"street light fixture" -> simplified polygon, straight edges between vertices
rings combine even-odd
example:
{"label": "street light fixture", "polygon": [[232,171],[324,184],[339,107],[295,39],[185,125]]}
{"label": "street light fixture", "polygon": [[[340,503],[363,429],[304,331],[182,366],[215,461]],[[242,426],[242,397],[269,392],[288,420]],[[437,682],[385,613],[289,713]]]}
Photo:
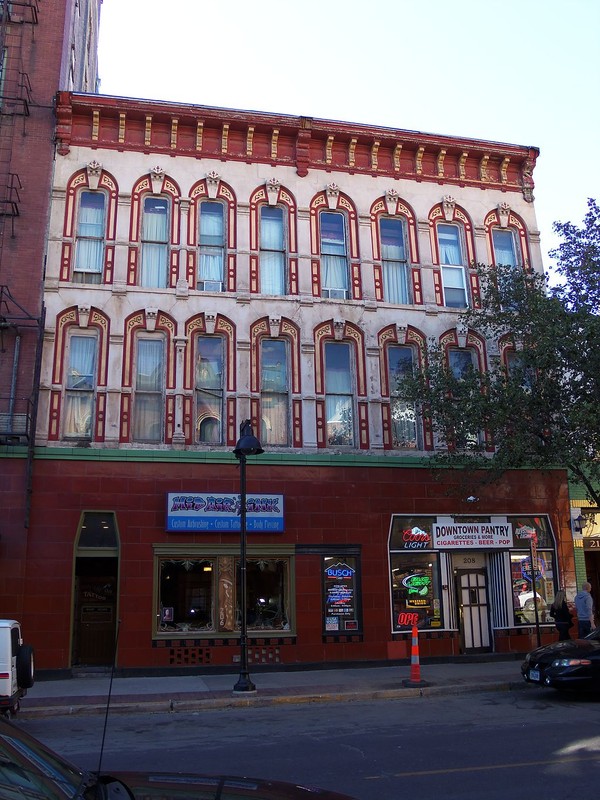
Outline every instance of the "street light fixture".
{"label": "street light fixture", "polygon": [[259,455],[264,452],[260,442],[253,434],[251,420],[244,420],[240,426],[240,437],[233,452],[240,463],[240,604],[241,611],[240,630],[240,674],[238,680],[233,688],[233,693],[250,693],[256,691],[256,687],[249,677],[247,649],[247,569],[246,546],[247,535],[246,520],[246,457],[250,455]]}

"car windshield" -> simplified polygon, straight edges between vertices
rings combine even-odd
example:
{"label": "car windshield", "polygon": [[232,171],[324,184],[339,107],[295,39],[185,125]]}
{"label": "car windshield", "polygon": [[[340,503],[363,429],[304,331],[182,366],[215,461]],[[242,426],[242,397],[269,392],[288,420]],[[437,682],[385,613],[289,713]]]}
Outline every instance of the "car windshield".
{"label": "car windshield", "polygon": [[88,783],[88,775],[54,754],[40,743],[3,723],[0,732],[0,797],[9,798],[26,796],[32,798],[43,798],[47,800],[75,800]]}

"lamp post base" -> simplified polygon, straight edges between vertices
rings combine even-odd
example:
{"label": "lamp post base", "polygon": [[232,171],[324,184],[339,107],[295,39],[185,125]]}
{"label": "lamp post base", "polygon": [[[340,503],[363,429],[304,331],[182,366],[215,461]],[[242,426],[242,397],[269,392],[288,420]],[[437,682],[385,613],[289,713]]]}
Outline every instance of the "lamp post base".
{"label": "lamp post base", "polygon": [[247,694],[256,693],[256,686],[251,680],[248,674],[241,673],[236,683],[233,688],[233,694]]}

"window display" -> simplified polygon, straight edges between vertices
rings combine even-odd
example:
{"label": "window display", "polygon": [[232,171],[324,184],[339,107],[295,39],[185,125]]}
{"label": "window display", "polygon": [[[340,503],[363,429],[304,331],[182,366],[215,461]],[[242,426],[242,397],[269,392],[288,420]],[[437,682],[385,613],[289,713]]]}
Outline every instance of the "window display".
{"label": "window display", "polygon": [[[180,633],[234,633],[240,629],[240,613],[239,590],[240,585],[239,560],[230,554],[211,557],[184,557],[172,558],[164,557],[159,560],[158,623],[158,633],[172,635]],[[289,595],[289,558],[253,558],[247,558],[247,631],[290,631]]]}
{"label": "window display", "polygon": [[349,556],[328,556],[323,558],[323,595],[324,607],[323,611],[324,625],[324,633],[329,634],[334,633],[359,632],[362,628],[361,616],[360,612],[357,568],[358,558]]}

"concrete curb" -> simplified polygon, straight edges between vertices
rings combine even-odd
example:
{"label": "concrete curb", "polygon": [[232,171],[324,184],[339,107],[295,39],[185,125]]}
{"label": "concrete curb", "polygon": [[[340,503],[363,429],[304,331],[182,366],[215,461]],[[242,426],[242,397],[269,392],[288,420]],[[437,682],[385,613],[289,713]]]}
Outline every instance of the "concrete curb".
{"label": "concrete curb", "polygon": [[[409,698],[497,691],[514,691],[528,688],[525,682],[516,681],[494,682],[495,681],[446,685],[427,684],[419,687],[375,688],[339,691],[329,690],[306,692],[291,689],[287,695],[278,690],[263,690],[254,695],[240,696],[227,692],[198,695],[198,693],[169,697],[145,696],[120,698],[113,695],[110,704],[110,714],[197,712],[206,709],[220,709],[325,703],[332,702],[352,702],[376,700],[395,700]],[[30,706],[24,701],[18,716],[23,719],[69,715],[93,715],[106,713],[106,703],[81,697],[69,701],[65,698],[49,699]]]}

